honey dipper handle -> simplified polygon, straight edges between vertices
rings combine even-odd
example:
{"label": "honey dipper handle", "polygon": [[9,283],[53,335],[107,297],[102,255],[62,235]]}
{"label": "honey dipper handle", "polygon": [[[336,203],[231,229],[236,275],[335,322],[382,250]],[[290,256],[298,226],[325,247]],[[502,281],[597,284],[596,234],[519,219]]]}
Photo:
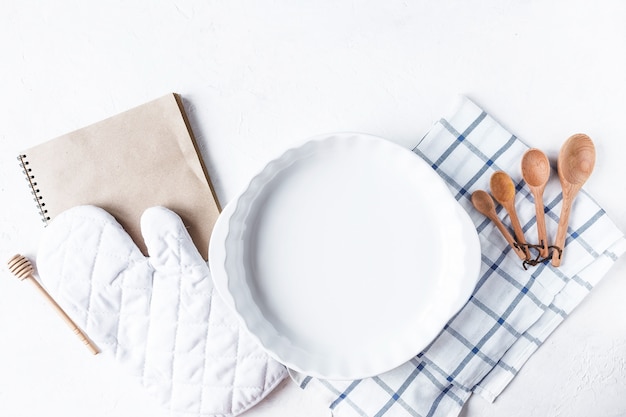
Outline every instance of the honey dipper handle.
{"label": "honey dipper handle", "polygon": [[32,275],[25,278],[32,283],[37,289],[47,300],[68,325],[72,330],[94,355],[99,354],[99,349],[75,323],[58,304],[41,285]]}

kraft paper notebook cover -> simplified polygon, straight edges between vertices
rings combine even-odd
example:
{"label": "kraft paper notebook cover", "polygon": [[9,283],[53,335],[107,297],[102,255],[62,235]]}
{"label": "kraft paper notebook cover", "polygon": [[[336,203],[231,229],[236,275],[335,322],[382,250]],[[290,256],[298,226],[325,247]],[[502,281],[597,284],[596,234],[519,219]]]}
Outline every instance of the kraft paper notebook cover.
{"label": "kraft paper notebook cover", "polygon": [[209,240],[219,209],[206,169],[185,115],[181,100],[175,93],[165,96],[99,122],[51,140],[24,151],[19,157],[43,220],[47,224],[61,212],[74,206],[88,204],[101,207],[113,215],[146,255],[146,251],[140,230],[140,216],[146,208],[159,205],[171,209],[181,217],[201,255],[207,260]]}

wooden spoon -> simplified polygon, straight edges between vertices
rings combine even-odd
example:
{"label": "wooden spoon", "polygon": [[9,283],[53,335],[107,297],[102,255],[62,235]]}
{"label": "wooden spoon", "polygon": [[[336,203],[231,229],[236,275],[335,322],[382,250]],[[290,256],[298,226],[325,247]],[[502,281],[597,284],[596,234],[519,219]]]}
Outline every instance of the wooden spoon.
{"label": "wooden spoon", "polygon": [[577,193],[589,177],[595,165],[596,153],[594,145],[591,139],[586,134],[575,134],[566,140],[562,146],[557,161],[557,169],[562,188],[563,198],[561,212],[555,241],[555,245],[562,251],[554,251],[552,258],[552,265],[557,267],[560,266],[565,242],[572,203]]}
{"label": "wooden spoon", "polygon": [[498,217],[495,208],[495,204],[491,196],[486,192],[482,190],[473,191],[471,198],[472,203],[477,210],[488,218],[493,222],[516,253],[522,260],[526,260],[526,254],[516,244],[514,239]]}
{"label": "wooden spoon", "polygon": [[[510,176],[502,171],[497,171],[491,176],[490,183],[491,194],[505,209],[508,212],[515,235],[518,244],[525,245],[526,243],[522,229],[515,208],[515,186]],[[530,259],[530,254],[527,247],[523,246],[523,250],[526,260]]]}
{"label": "wooden spoon", "polygon": [[543,196],[544,190],[550,175],[550,166],[548,158],[543,152],[538,149],[532,148],[524,153],[521,163],[522,176],[534,197],[535,203],[537,228],[538,232],[538,240],[541,247],[539,252],[542,258],[548,257],[549,251],[546,230]]}

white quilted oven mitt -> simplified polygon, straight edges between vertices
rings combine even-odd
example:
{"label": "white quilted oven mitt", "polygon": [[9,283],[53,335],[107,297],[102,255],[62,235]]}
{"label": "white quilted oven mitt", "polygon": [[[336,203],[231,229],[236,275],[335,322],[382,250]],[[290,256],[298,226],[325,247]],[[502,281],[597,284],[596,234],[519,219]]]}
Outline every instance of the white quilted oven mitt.
{"label": "white quilted oven mitt", "polygon": [[111,356],[138,379],[173,415],[198,416],[234,416],[248,409],[262,399],[286,376],[285,368],[270,358],[245,332],[214,290],[208,267],[193,244],[180,218],[173,212],[160,206],[147,209],[141,219],[142,232],[150,256],[146,258],[115,219],[104,210],[91,206],[79,206],[62,213],[45,229],[37,258],[38,270],[46,286],[72,318],[83,328],[106,355]]}

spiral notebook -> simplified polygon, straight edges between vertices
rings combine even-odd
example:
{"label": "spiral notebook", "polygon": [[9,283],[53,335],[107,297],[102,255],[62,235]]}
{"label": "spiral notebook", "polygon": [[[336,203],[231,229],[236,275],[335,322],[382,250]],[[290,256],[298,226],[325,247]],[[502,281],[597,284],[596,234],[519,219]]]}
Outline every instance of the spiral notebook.
{"label": "spiral notebook", "polygon": [[43,143],[22,152],[17,159],[23,168],[43,222],[47,225],[61,212],[74,206],[89,204],[103,208],[115,217],[146,255],[146,249],[140,232],[140,216],[147,207],[164,206],[174,211],[181,217],[201,255],[207,260],[209,241],[213,226],[219,214],[219,205],[184,111],[181,98],[174,93],[162,97],[91,125]]}

